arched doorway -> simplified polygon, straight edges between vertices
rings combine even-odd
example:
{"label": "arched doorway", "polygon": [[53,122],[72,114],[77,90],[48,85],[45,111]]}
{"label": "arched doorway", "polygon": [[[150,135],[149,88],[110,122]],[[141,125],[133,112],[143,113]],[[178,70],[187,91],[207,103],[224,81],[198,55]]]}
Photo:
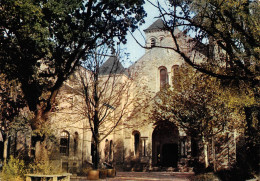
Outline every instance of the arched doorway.
{"label": "arched doorway", "polygon": [[159,123],[158,123],[153,132],[152,137],[152,156],[153,166],[173,167],[177,167],[178,157],[178,145],[179,135],[178,128],[172,123],[168,121],[163,121]]}

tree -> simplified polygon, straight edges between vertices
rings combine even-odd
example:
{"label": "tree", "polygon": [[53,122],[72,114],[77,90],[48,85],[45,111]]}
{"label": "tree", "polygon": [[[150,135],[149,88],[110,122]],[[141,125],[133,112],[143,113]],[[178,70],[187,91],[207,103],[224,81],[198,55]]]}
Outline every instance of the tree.
{"label": "tree", "polygon": [[0,130],[1,134],[3,137],[3,144],[4,142],[3,149],[3,155],[2,154],[0,158],[2,158],[2,155],[3,157],[5,164],[7,159],[8,145],[8,141],[11,134],[12,123],[13,125],[15,121],[15,120],[19,115],[20,111],[25,107],[25,103],[22,97],[21,92],[19,89],[19,85],[18,85],[17,81],[9,81],[7,80],[5,75],[1,73],[0,78],[1,78],[0,85],[0,124],[1,128]]}
{"label": "tree", "polygon": [[59,89],[64,81],[69,77],[81,60],[85,57],[86,53],[103,44],[108,44],[113,45],[116,39],[121,42],[126,43],[125,36],[128,30],[134,31],[138,23],[142,23],[145,13],[142,6],[144,2],[140,0],[129,1],[79,0],[66,1],[66,0],[57,1],[53,0],[39,0],[35,1],[31,0],[2,0],[0,3],[0,53],[1,60],[0,65],[0,72],[6,74],[9,80],[17,80],[21,84],[21,88],[28,107],[35,114],[35,118],[31,122],[31,126],[33,130],[41,129],[42,125],[46,122],[48,114],[52,108],[54,101]]}
{"label": "tree", "polygon": [[[259,12],[258,14],[259,6],[257,1],[242,0],[240,1],[220,1],[216,0],[208,1],[185,1],[171,0],[167,2],[168,7],[164,8],[160,5],[159,1],[153,5],[158,8],[164,21],[165,28],[171,32],[175,45],[174,50],[180,54],[189,65],[202,72],[222,79],[232,79],[245,80],[251,83],[254,88],[259,82]],[[184,54],[174,33],[177,27],[178,27],[191,36],[198,42],[202,44],[209,43],[208,46],[199,47],[208,52],[204,64],[197,64],[192,61],[193,59]],[[225,67],[225,71],[221,72],[216,71],[216,67],[223,69]],[[194,46],[193,49],[198,48]]]}
{"label": "tree", "polygon": [[[260,138],[258,132],[260,124],[259,117],[259,94],[260,90],[259,55],[259,31],[260,27],[259,22],[260,17],[259,12],[259,1],[253,0],[234,0],[228,1],[212,0],[208,1],[202,0],[197,0],[193,1],[187,0],[182,1],[176,0],[167,0],[165,9],[158,1],[152,5],[157,7],[161,14],[166,30],[170,31],[174,42],[174,47],[160,47],[171,49],[180,54],[184,61],[197,70],[208,75],[221,79],[224,85],[233,89],[233,93],[237,96],[241,93],[238,91],[241,87],[252,92],[253,90],[254,102],[243,102],[251,99],[239,101],[241,103],[238,107],[244,106],[244,114],[246,115],[247,127],[246,133],[247,143],[245,146],[249,148],[248,160],[259,154],[259,142]],[[193,51],[204,52],[204,59],[203,64],[193,61],[197,54],[188,55],[175,33],[177,27],[193,38],[188,45],[191,46]],[[257,171],[258,169],[258,159],[253,159]],[[151,3],[154,2],[147,0]]]}
{"label": "tree", "polygon": [[181,128],[189,135],[200,140],[203,144],[203,152],[205,160],[205,168],[209,167],[208,154],[208,145],[213,136],[217,135],[225,130],[242,129],[243,123],[238,119],[241,117],[232,116],[232,111],[230,107],[228,107],[228,101],[223,97],[225,90],[221,88],[219,81],[213,78],[195,71],[190,67],[183,65],[180,69],[179,74],[174,77],[173,87],[167,87],[158,93],[155,99],[155,104],[152,113],[152,118],[158,122],[163,121],[171,121],[175,123],[175,125]]}
{"label": "tree", "polygon": [[[91,131],[92,135],[92,150],[91,148],[92,156],[93,168],[96,169],[100,167],[100,143],[105,140],[108,136],[121,130],[128,126],[133,126],[131,121],[131,120],[136,114],[144,109],[148,102],[149,96],[144,99],[140,98],[144,93],[144,88],[135,89],[138,88],[134,81],[135,76],[133,74],[130,78],[129,72],[122,66],[122,61],[119,57],[119,53],[110,53],[110,48],[106,46],[102,46],[89,53],[86,61],[82,62],[83,67],[79,68],[74,77],[69,80],[73,82],[73,97],[78,99],[78,101],[83,100],[82,104],[76,101],[70,103],[73,110],[73,114],[77,114],[85,123],[86,126],[82,129],[87,129]],[[140,124],[142,123],[132,123],[134,124]]]}

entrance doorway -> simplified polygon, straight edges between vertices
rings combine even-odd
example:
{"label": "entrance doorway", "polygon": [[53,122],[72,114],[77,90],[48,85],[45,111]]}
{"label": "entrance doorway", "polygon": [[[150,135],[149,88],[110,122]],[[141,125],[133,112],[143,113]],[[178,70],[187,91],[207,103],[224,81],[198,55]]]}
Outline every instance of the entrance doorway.
{"label": "entrance doorway", "polygon": [[169,167],[177,167],[178,155],[178,145],[176,144],[164,144],[162,147],[162,166]]}
{"label": "entrance doorway", "polygon": [[153,166],[172,167],[177,167],[178,159],[178,146],[179,134],[178,129],[173,123],[169,122],[164,122],[157,125],[153,132],[152,139],[152,156]]}

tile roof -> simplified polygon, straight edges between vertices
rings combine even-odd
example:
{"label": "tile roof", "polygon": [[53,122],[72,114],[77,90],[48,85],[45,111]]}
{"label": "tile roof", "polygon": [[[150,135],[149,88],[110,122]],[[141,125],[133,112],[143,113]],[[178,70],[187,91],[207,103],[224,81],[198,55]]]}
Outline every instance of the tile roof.
{"label": "tile roof", "polygon": [[100,75],[118,74],[123,74],[125,73],[125,69],[122,65],[121,63],[116,56],[111,56],[100,68]]}
{"label": "tile roof", "polygon": [[162,19],[157,19],[155,22],[146,29],[143,31],[147,32],[145,31],[157,30],[161,30],[165,28],[164,23]]}

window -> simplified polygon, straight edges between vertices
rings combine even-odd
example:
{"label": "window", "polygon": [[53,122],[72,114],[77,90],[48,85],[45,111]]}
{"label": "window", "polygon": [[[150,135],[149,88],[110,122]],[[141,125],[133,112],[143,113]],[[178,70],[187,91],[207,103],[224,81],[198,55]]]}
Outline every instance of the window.
{"label": "window", "polygon": [[140,140],[140,133],[139,132],[135,132],[133,133],[134,139],[134,151],[135,155],[138,155],[139,154]]}
{"label": "window", "polygon": [[78,141],[79,137],[78,132],[75,132],[74,135],[74,155],[76,156],[78,148]]}
{"label": "window", "polygon": [[187,155],[186,141],[186,138],[185,137],[180,140],[181,156],[183,157],[186,157]]}
{"label": "window", "polygon": [[164,37],[160,37],[160,42],[163,41]]}
{"label": "window", "polygon": [[162,37],[159,38],[160,46],[162,46],[162,42],[164,39],[163,35]]}
{"label": "window", "polygon": [[156,41],[153,37],[151,40],[151,48],[156,46]]}
{"label": "window", "polygon": [[109,142],[107,138],[105,141],[104,155],[105,153],[105,162],[108,162],[109,160]]}
{"label": "window", "polygon": [[109,151],[109,162],[112,162],[113,160],[113,142],[114,141],[110,140]]}
{"label": "window", "polygon": [[142,154],[143,156],[147,156],[147,147],[146,149],[147,145],[147,140],[148,138],[147,137],[143,137],[142,139],[143,145],[142,150]]}
{"label": "window", "polygon": [[168,83],[168,75],[166,67],[161,67],[159,68],[160,74],[160,88],[161,88],[165,87]]}
{"label": "window", "polygon": [[191,141],[191,156],[193,157],[197,157],[198,155],[198,141],[197,140],[192,138]]}
{"label": "window", "polygon": [[61,134],[60,141],[60,153],[63,155],[68,156],[69,154],[69,133],[67,131],[63,131]]}
{"label": "window", "polygon": [[173,69],[173,84],[176,85],[178,84],[180,77],[179,65],[174,65],[172,69]]}

